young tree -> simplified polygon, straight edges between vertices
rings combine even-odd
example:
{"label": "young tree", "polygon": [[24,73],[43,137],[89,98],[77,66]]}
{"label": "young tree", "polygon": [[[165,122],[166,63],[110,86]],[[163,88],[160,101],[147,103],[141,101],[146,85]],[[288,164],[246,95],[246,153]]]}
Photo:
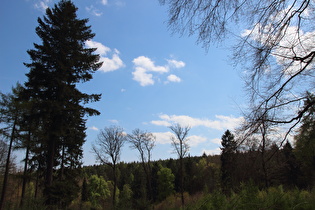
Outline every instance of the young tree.
{"label": "young tree", "polygon": [[[23,100],[31,102],[35,111],[31,115],[32,120],[39,128],[34,135],[38,137],[39,143],[41,150],[36,154],[45,157],[45,188],[46,204],[50,205],[57,202],[52,200],[52,195],[54,180],[54,169],[59,165],[62,169],[66,165],[71,168],[79,167],[82,156],[82,146],[85,140],[85,115],[97,115],[100,113],[96,110],[82,106],[89,102],[98,101],[101,95],[93,94],[89,95],[81,92],[77,89],[76,84],[80,82],[86,82],[92,79],[92,74],[103,64],[99,62],[99,55],[93,54],[96,49],[92,48],[85,48],[85,42],[93,38],[94,34],[91,31],[90,26],[86,26],[88,19],[78,19],[76,13],[77,9],[71,1],[67,0],[62,0],[52,8],[47,8],[45,17],[37,19],[39,25],[35,31],[43,43],[34,45],[35,49],[27,50],[32,62],[24,65],[31,69],[27,75],[28,80],[25,84],[26,88],[22,95]],[[61,174],[60,179],[64,178]],[[59,171],[62,174],[63,170]]]}
{"label": "young tree", "polygon": [[157,172],[158,192],[158,197],[159,201],[162,201],[174,192],[174,183],[175,177],[171,170],[171,169],[160,166],[160,170]]}
{"label": "young tree", "polygon": [[184,127],[179,124],[177,124],[169,127],[175,135],[175,137],[173,136],[171,137],[172,145],[179,158],[180,162],[180,183],[181,199],[182,205],[183,207],[185,203],[184,200],[184,169],[183,160],[184,158],[187,154],[189,150],[188,140],[188,133],[190,129],[190,127],[188,126]]}
{"label": "young tree", "polygon": [[237,147],[237,143],[234,139],[234,136],[228,129],[224,134],[221,139],[222,150],[220,158],[221,160],[221,178],[223,190],[227,193],[228,191],[232,186],[232,178],[234,171],[235,165],[233,162],[235,158],[234,152],[235,154]]}
{"label": "young tree", "polygon": [[103,129],[105,130],[101,130],[96,141],[96,145],[93,145],[92,148],[97,158],[101,163],[109,165],[113,170],[114,180],[113,179],[114,184],[113,188],[113,205],[115,209],[116,203],[116,199],[117,177],[117,172],[116,174],[117,169],[116,167],[118,162],[119,162],[122,146],[123,146],[126,140],[126,136],[121,127],[113,126],[111,127],[107,127]]}
{"label": "young tree", "polygon": [[152,133],[148,133],[140,130],[141,129],[136,129],[131,132],[133,133],[128,135],[128,140],[131,144],[130,148],[135,149],[136,149],[140,152],[140,157],[143,168],[146,175],[148,190],[149,198],[151,199],[153,198],[151,180],[152,179],[151,174],[152,173],[151,160],[152,151],[155,145],[155,137]]}
{"label": "young tree", "polygon": [[120,196],[119,203],[119,208],[117,209],[126,209],[126,210],[131,208],[132,204],[132,199],[133,193],[131,188],[129,184],[124,184],[123,186],[123,190],[121,192],[119,198]]}
{"label": "young tree", "polygon": [[94,207],[96,208],[101,206],[104,210],[104,205],[99,205],[102,203],[104,203],[105,199],[110,196],[110,192],[108,184],[105,179],[101,176],[100,177],[96,175],[92,175],[89,179],[88,190],[89,188],[89,199]]}
{"label": "young tree", "polygon": [[213,43],[226,39],[226,35],[235,35],[241,40],[235,47],[235,61],[244,65],[242,69],[246,69],[245,84],[251,99],[246,122],[249,136],[260,126],[262,117],[269,115],[268,121],[286,129],[287,133],[284,138],[283,143],[289,134],[315,102],[311,100],[309,105],[303,107],[303,101],[308,97],[306,92],[315,89],[314,76],[315,47],[314,34],[315,2],[310,0],[301,0],[293,1],[285,0],[281,1],[273,0],[248,1],[228,0],[160,0],[160,3],[169,5],[169,26],[173,32],[190,35],[197,34],[198,38],[197,42],[208,48]]}

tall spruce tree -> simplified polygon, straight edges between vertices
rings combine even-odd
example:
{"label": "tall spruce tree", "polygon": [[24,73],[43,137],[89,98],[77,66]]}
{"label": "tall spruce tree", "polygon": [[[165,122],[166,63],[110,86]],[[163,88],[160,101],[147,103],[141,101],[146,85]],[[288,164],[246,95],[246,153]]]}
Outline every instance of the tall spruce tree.
{"label": "tall spruce tree", "polygon": [[237,144],[235,140],[234,141],[234,136],[228,129],[224,134],[221,139],[222,150],[221,155],[221,175],[222,187],[225,193],[227,193],[230,188],[232,187],[232,177],[234,170],[235,167],[233,162],[235,157],[234,154],[236,150],[237,146]]}
{"label": "tall spruce tree", "polygon": [[[77,9],[71,1],[67,0],[62,0],[52,8],[48,8],[44,17],[37,20],[39,25],[35,30],[42,42],[39,44],[34,43],[34,49],[27,51],[31,59],[31,63],[24,64],[31,70],[27,75],[28,80],[25,84],[26,89],[22,95],[24,100],[31,101],[34,112],[31,113],[30,119],[37,124],[39,129],[33,135],[37,136],[39,146],[36,150],[39,156],[44,157],[45,187],[46,205],[54,204],[58,202],[60,205],[60,200],[53,195],[54,190],[53,187],[55,180],[61,181],[65,179],[65,167],[73,169],[79,166],[82,155],[82,146],[85,140],[85,116],[97,115],[101,114],[97,110],[85,107],[84,104],[91,102],[100,100],[100,94],[93,94],[89,95],[79,91],[76,86],[78,82],[86,82],[92,79],[92,74],[100,68],[102,64],[99,60],[99,55],[94,54],[96,48],[85,48],[85,42],[93,38],[95,34],[93,34],[89,26],[87,26],[88,19],[78,19],[76,13]],[[54,169],[59,169],[59,175],[55,177]],[[58,184],[59,187],[66,186]]]}

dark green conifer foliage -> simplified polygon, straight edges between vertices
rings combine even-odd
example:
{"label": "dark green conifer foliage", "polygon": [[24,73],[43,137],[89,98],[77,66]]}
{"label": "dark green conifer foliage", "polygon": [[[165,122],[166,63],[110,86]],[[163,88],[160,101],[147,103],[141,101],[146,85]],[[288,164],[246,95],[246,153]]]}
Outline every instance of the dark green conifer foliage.
{"label": "dark green conifer foliage", "polygon": [[232,177],[234,169],[233,158],[236,157],[232,155],[236,152],[237,145],[235,139],[234,141],[234,136],[228,129],[224,134],[221,139],[222,150],[221,157],[221,175],[222,187],[225,192],[232,187]]}
{"label": "dark green conifer foliage", "polygon": [[309,108],[302,120],[302,124],[298,132],[297,136],[295,136],[295,154],[297,158],[301,164],[301,169],[303,173],[303,177],[301,181],[303,182],[304,187],[311,189],[315,186],[315,107],[314,103],[315,99],[315,94],[307,93],[308,97],[304,102],[304,107],[309,107]]}
{"label": "dark green conifer foliage", "polygon": [[89,102],[98,101],[101,95],[94,94],[90,95],[80,92],[75,85],[80,82],[86,82],[92,79],[92,74],[103,64],[99,62],[99,55],[93,54],[96,49],[85,48],[85,42],[93,38],[94,34],[91,31],[90,26],[86,26],[88,19],[78,19],[76,13],[77,9],[71,1],[66,0],[62,0],[51,9],[46,9],[46,15],[42,18],[38,18],[39,25],[35,31],[43,43],[33,45],[35,49],[28,50],[31,59],[31,63],[25,64],[31,71],[27,74],[28,80],[25,84],[26,89],[23,95],[24,100],[31,101],[33,107],[36,111],[32,113],[32,120],[37,123],[39,128],[35,135],[37,135],[39,140],[40,148],[36,155],[45,156],[45,193],[47,200],[47,204],[51,204],[59,202],[52,194],[55,191],[53,185],[56,177],[53,177],[54,169],[59,168],[58,180],[66,180],[65,166],[71,169],[79,167],[82,156],[82,146],[85,140],[85,115],[99,115],[98,111],[94,109],[84,107],[83,105]]}

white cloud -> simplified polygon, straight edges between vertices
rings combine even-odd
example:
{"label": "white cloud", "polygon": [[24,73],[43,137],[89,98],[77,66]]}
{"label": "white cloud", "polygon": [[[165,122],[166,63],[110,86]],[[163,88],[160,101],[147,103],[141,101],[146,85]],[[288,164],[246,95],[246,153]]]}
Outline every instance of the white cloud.
{"label": "white cloud", "polygon": [[91,130],[98,131],[99,129],[97,127],[93,126],[88,128]]}
{"label": "white cloud", "polygon": [[[103,72],[108,72],[117,70],[125,66],[123,62],[119,56],[120,52],[116,49],[112,50],[108,47],[99,42],[88,40],[86,43],[87,47],[92,48],[97,48],[96,53],[99,54],[100,54],[100,62],[103,62],[103,64],[99,70]],[[111,58],[107,57],[106,58],[107,54],[111,54]]]}
{"label": "white cloud", "polygon": [[202,126],[210,128],[217,130],[221,130],[228,129],[232,130],[242,123],[241,122],[245,119],[241,117],[236,118],[232,116],[228,116],[218,115],[215,116],[216,120],[203,119],[195,118],[185,115],[170,115],[162,114],[158,117],[163,120],[155,121],[151,121],[151,124],[163,126],[171,124],[179,124],[182,126],[189,126],[191,127]]}
{"label": "white cloud", "polygon": [[[315,43],[314,41],[315,31],[311,31],[307,32],[302,31],[300,27],[296,26],[290,26],[285,29],[282,34],[274,34],[270,33],[275,30],[272,24],[268,25],[257,24],[253,29],[248,29],[243,31],[242,36],[248,36],[253,40],[258,42],[264,45],[274,46],[271,54],[276,60],[278,64],[283,66],[284,70],[283,72],[287,75],[292,75],[305,66],[308,62],[302,62],[299,60],[295,60],[293,59],[299,57],[303,58],[315,50]],[[289,7],[277,13],[277,16],[272,16],[270,21],[279,21],[285,19],[288,13],[295,9],[290,6]],[[308,17],[308,10],[302,14]],[[307,67],[309,69],[315,66],[314,64]],[[282,37],[278,44],[279,37]]]}
{"label": "white cloud", "polygon": [[98,17],[102,16],[103,13],[99,11],[100,10],[96,8],[92,5],[89,7],[85,7],[86,11],[93,15]]}
{"label": "white cloud", "polygon": [[[160,65],[155,65],[154,61],[153,61],[149,58],[145,56],[139,56],[133,60],[135,72],[132,72],[133,76],[133,80],[139,82],[141,86],[155,85],[155,79],[159,81],[161,79],[154,77],[153,73],[163,74],[169,72],[171,68],[181,68],[185,66],[185,63],[181,61],[173,60],[167,60],[168,62],[167,64],[162,66]],[[173,74],[172,74],[167,77],[167,82],[180,82],[181,80],[180,78]]]}
{"label": "white cloud", "polygon": [[171,123],[167,121],[164,121],[158,120],[156,121],[151,121],[151,123],[155,125],[168,127],[171,126]]}
{"label": "white cloud", "polygon": [[181,79],[175,75],[173,74],[172,74],[167,77],[167,78],[169,82],[181,82]]}
{"label": "white cloud", "polygon": [[101,71],[106,72],[114,71],[125,66],[122,60],[120,59],[119,54],[114,53],[112,56],[112,58],[105,57],[101,57],[100,61],[104,63],[100,69]]}
{"label": "white cloud", "polygon": [[120,122],[118,120],[112,119],[111,120],[107,120],[110,122],[114,124],[118,124]]}
{"label": "white cloud", "polygon": [[101,0],[101,2],[103,5],[107,5],[108,3],[108,1],[106,0]]}
{"label": "white cloud", "polygon": [[156,66],[153,61],[149,58],[144,56],[139,56],[133,60],[133,62],[136,67],[140,67],[146,70],[146,71],[150,71],[155,72],[164,73],[169,71],[169,68],[166,66]]}
{"label": "white cloud", "polygon": [[145,86],[152,85],[155,83],[153,79],[152,80],[153,75],[152,74],[148,74],[144,68],[140,67],[135,67],[136,70],[133,73],[132,71],[133,76],[133,80],[134,80],[140,83],[141,86]]}
{"label": "white cloud", "polygon": [[210,141],[215,144],[221,145],[221,139],[217,138],[213,139]]}
{"label": "white cloud", "polygon": [[197,145],[206,141],[207,141],[207,138],[205,137],[194,135],[193,136],[189,136],[188,138],[188,142],[189,146],[193,146],[191,147],[197,146]]}
{"label": "white cloud", "polygon": [[44,12],[46,11],[46,9],[50,6],[48,6],[51,1],[52,0],[41,0],[43,1],[39,1],[36,3],[34,5],[35,8]]}
{"label": "white cloud", "polygon": [[122,88],[121,91],[122,92],[126,92],[126,89]]}
{"label": "white cloud", "polygon": [[[157,133],[152,133],[156,138],[156,143],[161,144],[172,144],[171,137],[175,137],[173,133],[171,132],[155,132]],[[207,138],[201,136],[193,135],[188,137],[187,136],[189,146],[193,146],[191,147],[197,146],[197,145],[206,141],[207,141]]]}
{"label": "white cloud", "polygon": [[87,42],[86,40],[86,45],[90,48],[97,48],[95,52],[98,54],[103,55],[105,56],[107,53],[111,51],[112,50],[108,47],[103,45],[102,43],[90,40],[88,40]]}
{"label": "white cloud", "polygon": [[174,134],[170,132],[155,132],[157,133],[152,133],[156,138],[156,143],[161,144],[171,144],[171,137],[175,135]]}
{"label": "white cloud", "polygon": [[185,63],[182,61],[178,61],[173,59],[171,60],[166,60],[168,61],[168,65],[171,67],[177,68],[181,68],[185,67]]}

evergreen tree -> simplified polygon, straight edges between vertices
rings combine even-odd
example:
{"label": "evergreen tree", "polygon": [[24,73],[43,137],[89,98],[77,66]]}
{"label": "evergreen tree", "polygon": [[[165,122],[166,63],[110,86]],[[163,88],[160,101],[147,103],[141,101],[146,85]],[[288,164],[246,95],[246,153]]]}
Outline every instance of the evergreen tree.
{"label": "evergreen tree", "polygon": [[46,9],[46,15],[42,18],[38,18],[39,25],[35,30],[42,42],[41,44],[34,44],[34,49],[28,50],[32,63],[25,64],[31,71],[27,74],[28,80],[25,84],[26,89],[22,95],[23,100],[30,101],[35,111],[31,113],[33,123],[35,123],[39,129],[32,135],[36,135],[38,140],[38,147],[36,153],[38,157],[45,158],[43,165],[45,169],[45,186],[46,204],[52,204],[58,202],[58,200],[53,201],[52,197],[54,180],[53,173],[57,166],[61,169],[59,175],[60,180],[66,179],[66,174],[64,174],[64,167],[75,168],[79,166],[82,155],[82,146],[85,140],[85,115],[99,115],[98,111],[93,109],[84,107],[83,104],[94,101],[100,100],[100,95],[94,94],[90,95],[80,92],[75,85],[80,82],[86,82],[92,79],[92,74],[103,64],[99,62],[99,55],[93,54],[96,49],[92,48],[85,48],[85,42],[93,38],[94,34],[91,31],[90,26],[86,26],[88,19],[78,19],[76,13],[77,9],[71,1],[66,0],[62,0],[51,9]]}
{"label": "evergreen tree", "polygon": [[234,136],[228,129],[224,134],[221,139],[222,139],[221,144],[222,146],[221,151],[222,149],[221,156],[221,176],[222,186],[224,191],[227,192],[228,189],[232,187],[232,175],[234,170],[233,157],[234,159],[233,154],[235,153],[237,146],[235,139],[234,141]]}
{"label": "evergreen tree", "polygon": [[[295,138],[296,142],[295,143],[295,153],[297,158],[301,163],[301,169],[304,177],[303,181],[307,187],[312,188],[315,184],[315,105],[311,105],[306,115],[303,119],[301,127],[300,126],[298,134]],[[308,98],[305,100],[304,105],[306,107],[310,106],[315,99],[315,95],[308,93]]]}
{"label": "evergreen tree", "polygon": [[284,167],[283,171],[284,177],[284,183],[286,186],[293,187],[298,186],[298,178],[300,175],[300,167],[297,161],[295,154],[293,153],[293,149],[290,143],[287,141],[282,150],[285,159],[284,162]]}

